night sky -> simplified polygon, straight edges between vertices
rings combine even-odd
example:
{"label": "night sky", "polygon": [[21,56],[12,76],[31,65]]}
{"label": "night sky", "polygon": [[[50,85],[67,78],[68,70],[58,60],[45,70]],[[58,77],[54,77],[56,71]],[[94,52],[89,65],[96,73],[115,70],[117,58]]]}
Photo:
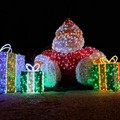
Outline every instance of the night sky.
{"label": "night sky", "polygon": [[119,33],[120,24],[119,21],[120,21],[119,17],[120,13],[119,14],[120,9],[119,4],[120,3],[111,1],[105,3],[95,0],[68,0],[60,1],[56,0],[51,2],[51,0],[37,1],[27,1],[23,0],[25,1],[18,1],[14,2],[10,1],[0,1],[0,46],[2,47],[3,45],[8,43],[11,44],[13,52],[22,54],[26,56],[26,62],[33,62],[35,56],[39,54],[43,51],[50,48],[53,40],[55,36],[55,32],[58,28],[58,27],[62,25],[65,20],[69,18],[83,31],[83,35],[85,39],[85,43],[84,47],[89,46],[94,47],[98,49],[104,53],[108,58],[109,60],[112,56],[116,55],[120,58],[120,54],[119,41],[120,40]]}

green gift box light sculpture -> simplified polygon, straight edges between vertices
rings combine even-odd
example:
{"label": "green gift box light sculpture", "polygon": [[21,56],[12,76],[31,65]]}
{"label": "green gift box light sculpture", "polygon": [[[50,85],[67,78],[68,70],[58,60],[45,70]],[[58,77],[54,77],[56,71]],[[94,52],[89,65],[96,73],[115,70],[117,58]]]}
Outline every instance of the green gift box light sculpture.
{"label": "green gift box light sculpture", "polygon": [[44,91],[44,74],[40,69],[39,70],[40,66],[38,63],[33,66],[28,63],[27,62],[26,67],[27,71],[22,71],[21,74],[21,92],[24,93],[40,93]]}

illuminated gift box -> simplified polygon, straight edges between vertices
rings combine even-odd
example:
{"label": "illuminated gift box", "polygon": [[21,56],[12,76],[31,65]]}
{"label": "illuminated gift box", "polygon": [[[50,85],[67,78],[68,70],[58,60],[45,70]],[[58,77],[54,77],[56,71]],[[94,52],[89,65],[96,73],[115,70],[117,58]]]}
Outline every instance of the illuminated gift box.
{"label": "illuminated gift box", "polygon": [[39,69],[40,65],[37,63],[33,66],[27,63],[26,66],[27,71],[22,71],[21,74],[21,92],[24,93],[40,93],[44,91],[44,77],[43,79],[44,76],[42,71],[40,70]]}
{"label": "illuminated gift box", "polygon": [[[25,70],[25,56],[20,54],[16,54],[12,52],[11,45],[9,44],[5,44],[0,50],[0,93],[13,93],[19,91],[20,91],[20,75],[22,70]],[[7,50],[7,52],[4,52],[2,51]]]}
{"label": "illuminated gift box", "polygon": [[92,74],[92,84],[95,90],[111,90],[115,91],[119,89],[119,72],[118,72],[120,68],[118,67],[120,63],[118,62],[117,61],[118,57],[117,59],[117,56],[113,56],[109,61],[106,59],[101,59],[101,63],[95,64],[93,65],[91,69],[93,70],[91,70]]}

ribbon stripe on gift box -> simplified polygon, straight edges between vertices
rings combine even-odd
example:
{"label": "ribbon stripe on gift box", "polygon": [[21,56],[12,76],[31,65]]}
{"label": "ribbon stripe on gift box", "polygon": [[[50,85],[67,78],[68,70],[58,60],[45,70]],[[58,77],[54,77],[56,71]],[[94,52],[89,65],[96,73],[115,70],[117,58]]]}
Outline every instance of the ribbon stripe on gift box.
{"label": "ribbon stripe on gift box", "polygon": [[[25,70],[25,56],[20,54],[16,54],[12,52],[12,49],[10,44],[5,44],[0,50],[0,93],[13,93],[19,91],[20,91],[20,74],[22,70]],[[7,52],[4,52],[2,51],[7,50]]]}
{"label": "ribbon stripe on gift box", "polygon": [[118,67],[119,63],[117,61],[118,57],[117,59],[117,56],[113,56],[109,61],[106,59],[101,58],[101,63],[96,64],[96,62],[92,67],[92,77],[93,81],[92,85],[94,86],[94,89],[99,90],[112,90],[114,91],[119,89],[119,80]]}
{"label": "ribbon stripe on gift box", "polygon": [[24,93],[40,93],[44,91],[44,80],[43,76],[44,76],[42,71],[39,70],[40,66],[37,62],[34,66],[33,66],[27,63],[26,66],[27,71],[22,71],[21,74],[21,92]]}

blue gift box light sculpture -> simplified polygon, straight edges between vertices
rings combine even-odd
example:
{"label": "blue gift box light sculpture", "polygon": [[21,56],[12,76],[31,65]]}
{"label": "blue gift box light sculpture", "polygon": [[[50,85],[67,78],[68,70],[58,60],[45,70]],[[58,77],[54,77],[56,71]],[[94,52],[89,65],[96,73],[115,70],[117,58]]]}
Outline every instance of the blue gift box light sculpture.
{"label": "blue gift box light sculpture", "polygon": [[[12,49],[10,44],[5,44],[0,50],[0,93],[13,93],[19,91],[20,91],[20,74],[22,70],[25,70],[25,56],[20,54],[16,54],[12,52]],[[7,52],[4,52],[4,50],[7,50]]]}

